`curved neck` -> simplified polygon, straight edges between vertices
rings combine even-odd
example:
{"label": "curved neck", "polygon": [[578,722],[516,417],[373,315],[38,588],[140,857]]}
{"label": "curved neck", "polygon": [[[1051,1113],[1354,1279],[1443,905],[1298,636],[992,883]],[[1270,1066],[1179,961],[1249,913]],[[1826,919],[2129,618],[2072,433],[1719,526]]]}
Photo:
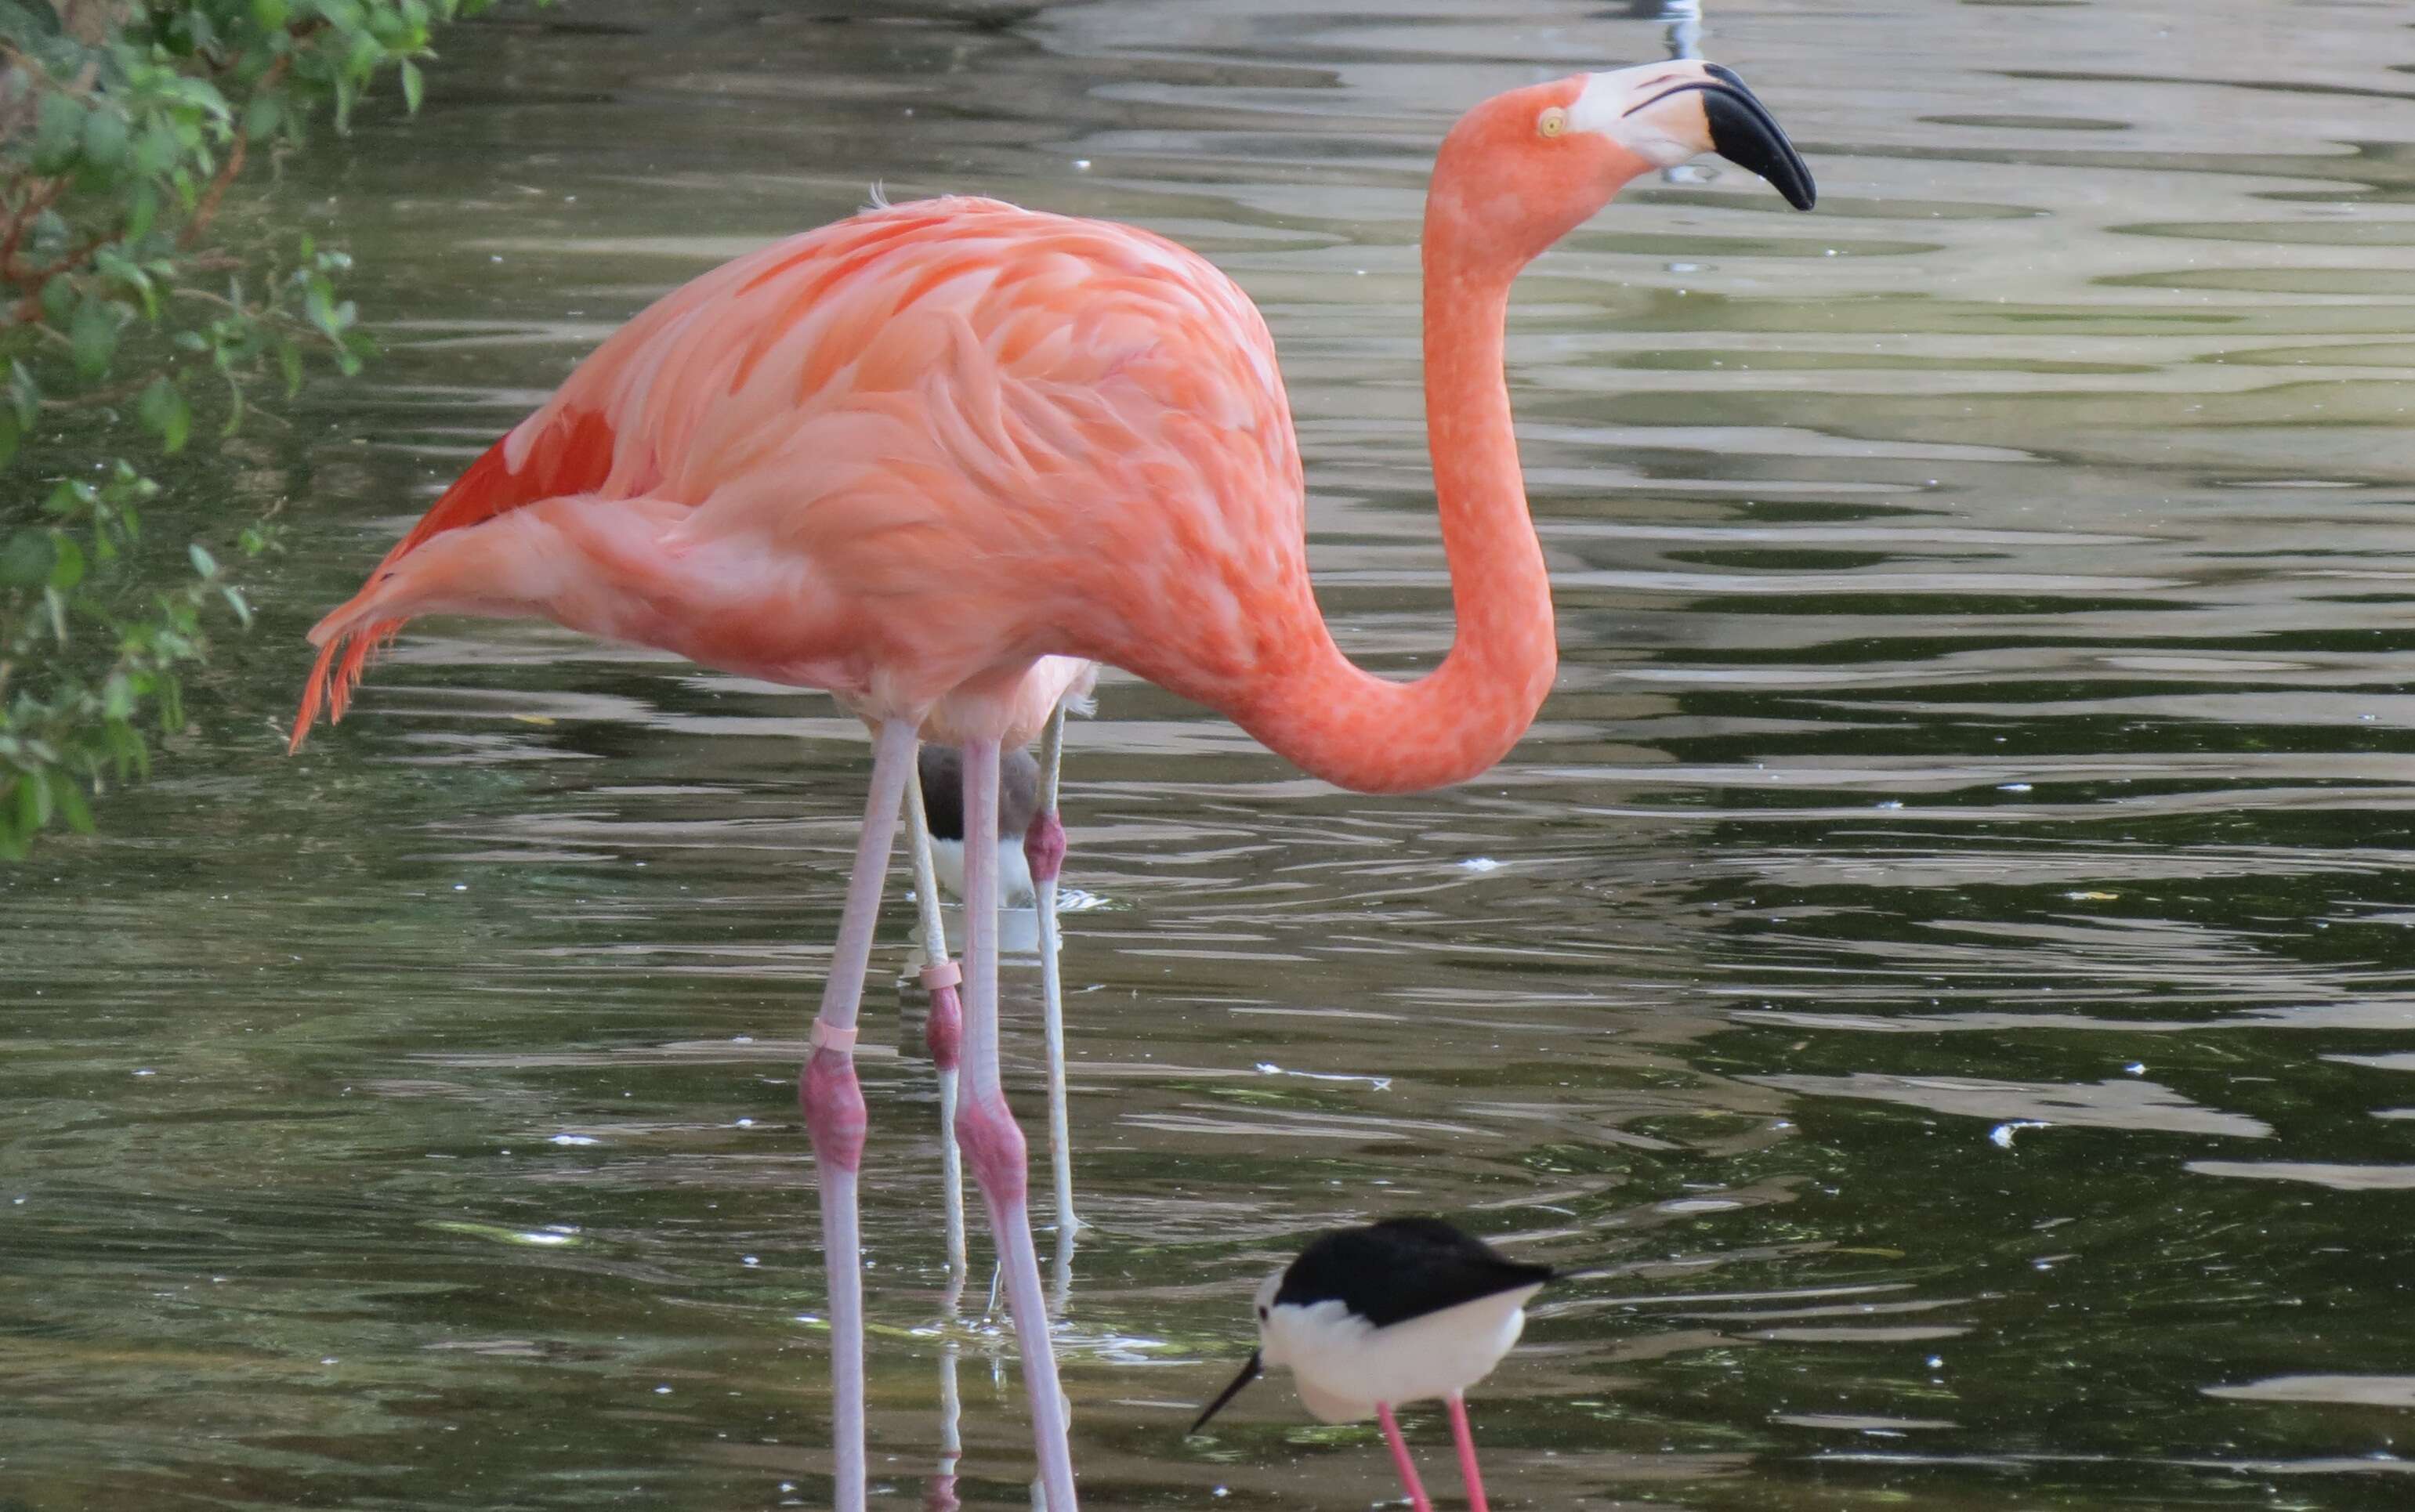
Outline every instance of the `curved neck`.
{"label": "curved neck", "polygon": [[1526,730],[1556,674],[1556,642],[1548,576],[1527,507],[1502,364],[1508,288],[1517,271],[1465,255],[1448,202],[1439,197],[1429,206],[1423,245],[1425,396],[1429,443],[1457,627],[1453,648],[1438,668],[1414,682],[1399,683],[1362,671],[1341,653],[1311,599],[1296,660],[1234,716],[1252,735],[1316,776],[1359,791],[1412,791],[1460,782],[1492,766]]}

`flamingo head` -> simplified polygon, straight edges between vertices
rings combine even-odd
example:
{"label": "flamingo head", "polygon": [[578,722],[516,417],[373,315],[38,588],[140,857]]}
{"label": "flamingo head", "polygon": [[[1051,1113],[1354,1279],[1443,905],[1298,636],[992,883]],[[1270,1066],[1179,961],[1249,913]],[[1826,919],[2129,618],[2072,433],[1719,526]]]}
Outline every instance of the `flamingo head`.
{"label": "flamingo head", "polygon": [[1429,241],[1445,241],[1488,260],[1520,266],[1599,211],[1625,184],[1653,170],[1672,167],[1705,153],[1715,153],[1764,178],[1797,209],[1810,210],[1817,193],[1809,170],[1773,117],[1732,70],[1698,60],[1678,60],[1573,77],[1505,93],[1472,108],[1448,135],[1439,154],[1428,213]]}

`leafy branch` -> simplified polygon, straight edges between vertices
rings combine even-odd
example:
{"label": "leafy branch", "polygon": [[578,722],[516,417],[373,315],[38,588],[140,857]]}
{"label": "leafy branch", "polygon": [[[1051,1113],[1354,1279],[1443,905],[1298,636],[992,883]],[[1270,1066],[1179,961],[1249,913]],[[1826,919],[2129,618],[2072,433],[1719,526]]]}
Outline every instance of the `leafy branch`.
{"label": "leafy branch", "polygon": [[[148,771],[152,741],[186,728],[184,674],[209,656],[212,625],[251,618],[236,577],[201,543],[153,542],[142,516],[164,489],[118,451],[129,443],[172,456],[194,440],[197,406],[211,412],[217,439],[235,433],[263,390],[292,397],[314,362],[354,374],[370,348],[338,284],[352,263],[343,252],[278,232],[263,215],[232,216],[248,169],[303,145],[313,123],[331,116],[339,131],[374,86],[391,77],[407,110],[417,112],[432,31],[489,0],[0,0],[0,857],[22,857],[53,819],[90,829],[89,793]],[[244,560],[277,548],[277,523],[264,517],[220,526]]]}

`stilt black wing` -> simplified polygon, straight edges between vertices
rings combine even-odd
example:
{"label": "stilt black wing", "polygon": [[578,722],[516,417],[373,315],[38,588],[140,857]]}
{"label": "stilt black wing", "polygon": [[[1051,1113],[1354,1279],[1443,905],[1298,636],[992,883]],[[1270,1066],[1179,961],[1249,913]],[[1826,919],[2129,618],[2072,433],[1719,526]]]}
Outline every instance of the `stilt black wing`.
{"label": "stilt black wing", "polygon": [[1422,1217],[1388,1220],[1369,1226],[1328,1232],[1311,1243],[1286,1270],[1274,1304],[1306,1306],[1332,1298],[1376,1326],[1386,1326],[1484,1297],[1541,1283],[1553,1274],[1548,1265],[1511,1260],[1442,1220]]}

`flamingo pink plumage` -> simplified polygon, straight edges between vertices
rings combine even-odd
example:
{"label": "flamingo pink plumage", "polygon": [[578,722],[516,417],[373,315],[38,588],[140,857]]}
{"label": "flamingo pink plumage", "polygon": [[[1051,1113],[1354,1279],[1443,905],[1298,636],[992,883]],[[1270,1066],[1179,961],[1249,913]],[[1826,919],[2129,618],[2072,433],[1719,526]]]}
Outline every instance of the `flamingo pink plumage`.
{"label": "flamingo pink plumage", "polygon": [[[1573,78],[1497,96],[1468,112],[1441,145],[1423,237],[1427,421],[1458,636],[1439,668],[1404,685],[1354,667],[1328,634],[1306,572],[1303,473],[1271,337],[1247,295],[1200,256],[1148,232],[960,197],[881,207],[738,259],[668,294],[607,340],[548,401],[471,467],[348,601],[310,632],[320,651],[292,736],[298,747],[322,703],[340,716],[375,644],[423,613],[533,616],[777,682],[829,689],[876,728],[872,793],[802,1086],[820,1175],[832,1287],[839,1506],[862,1505],[861,1311],[854,1190],[864,1125],[850,1048],[872,925],[917,731],[965,747],[968,833],[994,833],[998,742],[1028,740],[1049,711],[1034,670],[1049,655],[1111,663],[1217,710],[1312,773],[1361,791],[1410,791],[1464,779],[1496,761],[1525,729],[1554,677],[1556,649],[1548,579],[1524,496],[1502,364],[1507,295],[1519,270],[1641,173],[1714,149],[1754,169],[1808,209],[1811,180],[1777,126],[1732,72],[1688,61]],[[1072,1474],[1024,1202],[1025,1149],[997,1078],[995,861],[968,849],[964,1145],[989,1204],[1025,1363],[1048,1507],[1073,1512]]]}

